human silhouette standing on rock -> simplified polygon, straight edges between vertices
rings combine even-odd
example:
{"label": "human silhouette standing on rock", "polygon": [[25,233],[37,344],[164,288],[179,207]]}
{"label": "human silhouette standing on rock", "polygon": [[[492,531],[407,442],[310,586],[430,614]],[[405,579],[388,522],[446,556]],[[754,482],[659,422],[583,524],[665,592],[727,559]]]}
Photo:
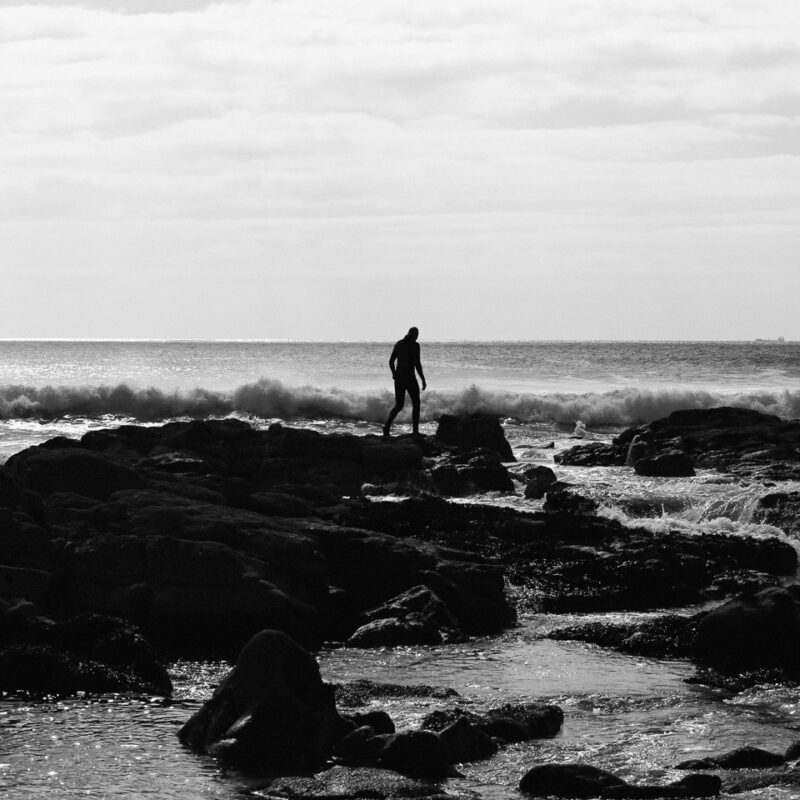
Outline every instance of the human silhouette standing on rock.
{"label": "human silhouette standing on rock", "polygon": [[420,360],[420,347],[417,341],[419,333],[418,328],[411,327],[405,337],[395,344],[389,362],[395,386],[395,404],[391,411],[383,429],[384,436],[389,437],[391,426],[396,416],[404,408],[406,392],[412,400],[412,416],[413,432],[416,437],[420,434],[418,430],[420,411],[420,388],[417,382],[415,371],[419,374],[422,384],[422,390],[426,390],[426,382]]}

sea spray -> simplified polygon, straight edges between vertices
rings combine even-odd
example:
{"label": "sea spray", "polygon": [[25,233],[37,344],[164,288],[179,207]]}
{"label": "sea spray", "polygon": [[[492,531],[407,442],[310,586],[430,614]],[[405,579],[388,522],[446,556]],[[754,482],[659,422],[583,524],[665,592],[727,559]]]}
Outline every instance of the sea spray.
{"label": "sea spray", "polygon": [[[317,386],[289,386],[271,378],[262,378],[230,392],[200,388],[170,391],[154,388],[137,388],[125,383],[87,387],[7,385],[0,387],[0,419],[50,419],[68,417],[96,418],[109,415],[144,421],[164,420],[182,417],[217,417],[241,413],[263,418],[300,419],[331,418],[383,422],[394,397],[388,389],[357,391]],[[443,414],[489,413],[524,423],[553,423],[571,427],[580,419],[589,427],[622,427],[647,423],[680,409],[703,408],[726,405],[748,408],[788,418],[800,417],[800,391],[774,390],[724,392],[693,388],[648,388],[630,387],[601,392],[576,393],[556,392],[531,393],[486,389],[473,385],[464,389],[424,392],[421,418],[426,421],[436,420]]]}

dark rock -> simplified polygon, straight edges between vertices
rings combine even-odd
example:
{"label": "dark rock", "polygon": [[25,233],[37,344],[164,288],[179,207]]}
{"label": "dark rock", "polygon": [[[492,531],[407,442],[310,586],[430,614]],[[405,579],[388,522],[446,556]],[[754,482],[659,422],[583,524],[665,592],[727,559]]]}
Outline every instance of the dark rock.
{"label": "dark rock", "polygon": [[444,456],[430,472],[432,482],[437,491],[446,496],[466,496],[482,491],[514,492],[514,483],[500,458],[494,451],[485,448],[464,451]]}
{"label": "dark rock", "polygon": [[287,517],[306,517],[314,515],[314,505],[303,499],[290,494],[279,492],[259,492],[251,495],[247,501],[247,508],[262,514]]}
{"label": "dark rock", "polygon": [[627,787],[626,782],[611,773],[586,764],[544,764],[531,768],[521,779],[519,787],[522,792],[536,796],[566,798],[596,798],[601,796],[605,790],[616,787]]}
{"label": "dark rock", "polygon": [[481,727],[489,735],[507,742],[524,741],[537,738],[551,738],[557,735],[563,725],[563,711],[557,706],[539,703],[529,703],[525,704],[507,704],[499,708],[487,711],[486,721]]}
{"label": "dark rock", "polygon": [[783,420],[777,417],[742,408],[721,407],[678,411],[644,426],[628,429],[614,439],[611,445],[585,445],[574,448],[556,456],[557,463],[591,466],[598,465],[606,466],[624,464],[631,446],[643,442],[647,445],[647,456],[655,456],[674,450],[684,452],[696,467],[717,469],[762,480],[796,480],[800,475],[800,422]]}
{"label": "dark rock", "polygon": [[554,462],[567,466],[622,466],[625,461],[625,454],[621,454],[615,445],[598,442],[591,442],[586,444],[579,445],[554,455]]}
{"label": "dark rock", "polygon": [[365,612],[364,616],[370,621],[355,631],[348,641],[348,645],[358,647],[387,646],[421,644],[438,644],[444,641],[453,641],[463,637],[458,628],[458,623],[442,600],[426,586],[420,585],[412,588],[372,610]]}
{"label": "dark rock", "polygon": [[652,798],[692,798],[717,796],[721,792],[722,783],[719,776],[704,774],[693,774],[675,782],[665,785],[627,785],[610,787],[602,792],[601,797],[605,800],[623,799],[628,800],[648,800]]}
{"label": "dark rock", "polygon": [[788,535],[800,538],[800,492],[775,492],[760,498],[758,507],[754,516],[757,521],[776,526],[780,528]]}
{"label": "dark rock", "polygon": [[541,499],[545,494],[547,490],[557,479],[553,470],[545,466],[534,465],[525,469],[523,473],[526,482],[525,493],[526,499]]}
{"label": "dark rock", "polygon": [[92,693],[129,692],[170,695],[172,687],[166,669],[136,628],[121,620],[99,616],[75,618],[62,623],[36,616],[35,607],[29,605],[32,610],[22,618],[15,614],[14,605],[0,616],[0,690],[50,695],[67,695],[80,691]]}
{"label": "dark rock", "polygon": [[697,653],[703,661],[721,671],[731,673],[750,669],[777,667],[793,671],[800,669],[800,587],[770,587],[750,596],[742,596],[708,612],[699,622],[697,630]]}
{"label": "dark rock", "polygon": [[543,509],[546,513],[553,514],[580,515],[586,516],[592,515],[597,511],[598,503],[593,499],[584,497],[574,490],[570,485],[559,482],[556,482],[547,487]]}
{"label": "dark rock", "polygon": [[94,452],[71,446],[64,449],[54,449],[50,447],[39,446],[30,448],[14,455],[6,461],[6,466],[18,478],[25,489],[34,491],[43,497],[59,492],[71,492],[97,499],[106,499],[115,491],[144,487],[144,479],[131,469]]}
{"label": "dark rock", "polygon": [[794,761],[800,759],[800,741],[796,741],[788,748],[784,756],[786,761]]}
{"label": "dark rock", "polygon": [[[795,573],[798,554],[788,542],[777,537],[752,538],[720,533],[698,535],[673,531],[657,533],[591,515],[523,512],[474,503],[463,505],[429,497],[394,503],[366,503],[349,510],[344,519],[351,524],[391,534],[399,539],[424,539],[440,546],[475,552],[503,564],[522,608],[559,612],[582,611],[640,610],[690,605],[737,591],[742,568],[771,575],[773,581]],[[459,591],[456,602],[428,580],[424,581],[446,602],[468,635],[465,622],[484,612],[481,603],[462,609],[467,593]],[[459,575],[464,581],[467,570]]]}
{"label": "dark rock", "polygon": [[668,451],[651,457],[641,458],[634,463],[634,470],[637,474],[645,476],[672,477],[688,477],[696,475],[691,459],[686,454],[679,451]]}
{"label": "dark rock", "polygon": [[552,738],[560,731],[563,721],[563,711],[557,706],[539,703],[509,704],[490,710],[484,714],[479,714],[460,708],[435,711],[425,717],[422,723],[423,729],[441,732],[452,725],[463,720],[491,737],[506,743],[510,743],[539,738]]}
{"label": "dark rock", "polygon": [[786,762],[787,758],[785,754],[774,753],[760,748],[749,746],[744,746],[721,755],[685,761],[676,765],[676,769],[713,769],[718,768],[731,769],[754,768],[766,768],[780,765]]}
{"label": "dark rock", "polygon": [[235,666],[215,691],[212,697],[179,731],[181,743],[198,753],[210,753],[226,764],[248,772],[280,774],[296,774],[319,769],[331,755],[334,745],[351,725],[341,718],[335,708],[333,689],[322,682],[316,660],[286,635],[278,631],[263,631],[251,639],[241,652]]}
{"label": "dark rock", "polygon": [[425,778],[443,778],[453,774],[447,756],[444,745],[437,735],[429,731],[410,731],[394,734],[387,739],[378,761],[379,766],[414,777]]}
{"label": "dark rock", "polygon": [[641,459],[649,457],[651,453],[651,449],[646,437],[638,434],[634,436],[629,445],[625,461],[625,466],[632,466]]}
{"label": "dark rock", "polygon": [[377,734],[392,734],[396,732],[394,723],[387,711],[375,710],[364,713],[347,715],[348,719],[358,726],[369,726]]}
{"label": "dark rock", "polygon": [[89,693],[136,692],[160,694],[160,689],[101,663],[81,658],[71,653],[62,651],[48,645],[11,645],[0,650],[0,690],[13,694],[21,692],[37,695],[71,695],[80,691]]}
{"label": "dark rock", "polygon": [[393,618],[375,620],[363,625],[354,632],[347,642],[349,647],[390,647],[416,645],[432,645],[441,643],[441,639],[437,631],[410,617],[401,620]]}
{"label": "dark rock", "polygon": [[370,725],[363,725],[349,733],[335,745],[333,753],[336,758],[343,763],[352,766],[373,766],[377,764],[380,756],[386,745],[388,735],[378,735]]}
{"label": "dark rock", "polygon": [[655,658],[691,658],[695,652],[696,626],[699,615],[689,617],[671,614],[667,614],[653,619],[634,622],[613,623],[605,622],[589,622],[557,629],[548,634],[548,638],[589,642],[605,647],[640,656]]}
{"label": "dark rock", "polygon": [[604,770],[586,764],[545,764],[534,767],[525,774],[520,783],[520,789],[527,794],[563,798],[589,798],[645,800],[649,798],[684,798],[717,796],[721,789],[721,781],[718,776],[694,774],[667,785],[633,785]]}
{"label": "dark rock", "polygon": [[452,764],[463,763],[490,758],[497,752],[498,746],[489,734],[470,722],[465,717],[461,717],[440,731],[439,736],[444,746],[448,761]]}
{"label": "dark rock", "polygon": [[479,448],[488,448],[498,454],[503,461],[516,461],[497,416],[482,414],[474,414],[467,417],[458,417],[450,415],[444,415],[440,418],[436,434],[437,438],[446,444],[466,449]]}

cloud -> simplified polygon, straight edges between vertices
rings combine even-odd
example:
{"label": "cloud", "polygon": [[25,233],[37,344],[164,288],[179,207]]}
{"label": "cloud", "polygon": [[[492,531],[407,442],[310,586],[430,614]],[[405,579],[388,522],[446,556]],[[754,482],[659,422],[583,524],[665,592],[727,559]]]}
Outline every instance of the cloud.
{"label": "cloud", "polygon": [[[523,270],[527,251],[562,267],[586,267],[590,252],[600,252],[598,270],[652,263],[643,231],[681,231],[688,243],[658,239],[650,244],[665,262],[696,250],[707,269],[731,256],[712,231],[746,230],[764,248],[764,230],[792,232],[791,212],[800,206],[800,95],[794,91],[800,52],[793,35],[799,13],[791,2],[703,4],[682,0],[511,0],[432,3],[415,0],[289,0],[241,2],[180,1],[54,2],[0,6],[0,214],[12,236],[0,237],[0,259],[7,270],[64,260],[128,280],[140,263],[158,264],[178,275],[182,269],[210,287],[227,257],[229,277],[251,282],[256,263],[289,264],[309,277],[335,267],[366,276],[382,263],[395,270],[410,256],[426,264],[427,275],[448,276],[465,262],[484,267],[493,260]],[[613,231],[622,248],[597,242],[598,230]],[[774,267],[782,270],[787,255],[781,245]],[[44,236],[54,240],[48,252],[36,243]],[[550,239],[541,226],[562,232]]]}

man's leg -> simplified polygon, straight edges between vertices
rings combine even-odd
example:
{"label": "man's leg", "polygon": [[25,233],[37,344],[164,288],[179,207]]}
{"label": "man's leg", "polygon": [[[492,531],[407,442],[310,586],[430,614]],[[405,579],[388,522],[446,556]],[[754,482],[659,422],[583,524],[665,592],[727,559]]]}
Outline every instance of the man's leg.
{"label": "man's leg", "polygon": [[383,432],[385,436],[389,435],[390,429],[393,422],[398,413],[403,409],[405,402],[405,394],[406,390],[405,386],[402,382],[395,380],[395,405],[390,412],[388,419],[384,426]]}
{"label": "man's leg", "polygon": [[407,390],[412,402],[412,422],[414,435],[418,434],[419,421],[420,415],[420,391],[416,379],[407,386]]}

